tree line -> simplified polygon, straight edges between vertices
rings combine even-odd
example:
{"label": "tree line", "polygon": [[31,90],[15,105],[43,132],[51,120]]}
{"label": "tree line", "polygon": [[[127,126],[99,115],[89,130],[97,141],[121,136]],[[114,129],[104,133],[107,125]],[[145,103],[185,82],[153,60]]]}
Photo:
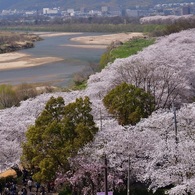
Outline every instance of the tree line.
{"label": "tree line", "polygon": [[12,30],[35,31],[42,31],[65,32],[106,32],[110,33],[125,32],[141,32],[148,33],[152,36],[162,36],[177,32],[191,28],[194,28],[195,24],[195,17],[183,17],[177,18],[172,16],[164,18],[163,16],[155,17],[157,16],[140,18],[138,17],[123,17],[119,16],[113,17],[98,17],[76,18],[69,18],[65,19],[57,17],[53,19],[48,18],[44,16],[44,17],[39,16],[37,19],[29,18],[30,21],[35,21],[29,23],[28,20],[21,22],[20,18],[10,19],[9,20],[3,19],[0,21],[1,29],[8,30]]}

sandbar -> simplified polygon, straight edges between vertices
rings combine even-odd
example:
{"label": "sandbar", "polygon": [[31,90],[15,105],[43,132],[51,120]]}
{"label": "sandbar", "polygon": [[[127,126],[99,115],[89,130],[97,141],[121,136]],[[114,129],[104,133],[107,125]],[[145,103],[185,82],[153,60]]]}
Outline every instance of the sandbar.
{"label": "sandbar", "polygon": [[[49,57],[35,58],[21,52],[9,52],[11,53],[0,54],[0,70],[11,69],[22,68],[36,66],[45,64],[64,60],[64,59],[56,57]],[[43,38],[46,37],[51,37],[69,35],[80,35],[83,33],[78,33],[60,32],[56,33],[50,32],[33,32],[33,34],[36,34]]]}
{"label": "sandbar", "polygon": [[83,36],[71,38],[71,40],[77,42],[87,45],[100,46],[107,46],[111,44],[111,43],[116,41],[125,42],[135,37],[144,37],[144,34],[142,33],[137,32],[133,33],[124,33],[110,34],[106,35],[92,36]]}
{"label": "sandbar", "polygon": [[65,59],[54,57],[48,57],[36,58],[32,57],[29,55],[22,53],[16,52],[12,52],[10,53],[0,54],[0,70],[11,69],[22,68],[36,66],[48,63],[50,63],[64,60]]}
{"label": "sandbar", "polygon": [[43,38],[48,37],[54,37],[68,35],[80,35],[84,33],[74,32],[76,33],[72,32],[55,32],[57,33],[51,32],[34,32],[32,33],[38,35]]}

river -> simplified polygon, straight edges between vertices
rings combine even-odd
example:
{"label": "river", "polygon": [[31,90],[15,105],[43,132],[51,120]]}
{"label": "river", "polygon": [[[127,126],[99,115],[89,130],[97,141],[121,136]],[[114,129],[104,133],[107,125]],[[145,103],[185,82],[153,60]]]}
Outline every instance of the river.
{"label": "river", "polygon": [[81,44],[70,40],[71,38],[81,36],[90,36],[94,35],[95,36],[99,34],[95,33],[82,33],[84,34],[60,35],[62,36],[45,37],[43,41],[36,42],[34,48],[27,49],[19,51],[20,52],[30,55],[33,57],[59,57],[64,59],[63,61],[57,62],[48,63],[43,65],[25,68],[14,69],[2,70],[0,72],[0,84],[5,83],[14,85],[22,83],[48,83],[54,86],[67,87],[72,80],[74,74],[83,70],[87,66],[91,63],[98,63],[101,56],[106,49],[95,48],[91,48],[73,47],[67,45],[79,45]]}

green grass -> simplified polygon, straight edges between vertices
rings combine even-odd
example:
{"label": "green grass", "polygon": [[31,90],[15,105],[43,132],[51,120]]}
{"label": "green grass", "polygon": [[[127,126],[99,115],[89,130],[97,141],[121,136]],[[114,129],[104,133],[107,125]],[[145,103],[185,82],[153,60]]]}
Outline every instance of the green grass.
{"label": "green grass", "polygon": [[75,84],[71,87],[69,88],[72,90],[82,90],[86,88],[87,86],[87,79],[85,80],[79,84]]}
{"label": "green grass", "polygon": [[117,58],[125,58],[132,55],[137,54],[137,52],[142,50],[143,48],[147,47],[155,42],[155,40],[154,38],[148,39],[140,38],[142,39],[138,38],[140,39],[136,38],[138,39],[134,39],[130,41],[126,42],[122,45],[110,51],[110,53],[112,60],[115,60]]}
{"label": "green grass", "polygon": [[137,52],[142,50],[142,49],[151,45],[155,42],[155,38],[136,38],[131,40],[127,42],[126,42],[122,45],[118,47],[112,47],[112,46],[108,48],[106,52],[102,55],[99,64],[100,64],[100,68],[103,69],[109,62],[113,62],[115,59],[120,58],[125,58],[135,54],[137,54]]}

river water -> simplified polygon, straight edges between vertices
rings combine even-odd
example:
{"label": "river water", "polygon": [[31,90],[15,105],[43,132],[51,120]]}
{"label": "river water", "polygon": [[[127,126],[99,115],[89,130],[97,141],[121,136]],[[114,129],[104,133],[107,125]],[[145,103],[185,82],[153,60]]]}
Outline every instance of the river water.
{"label": "river water", "polygon": [[74,74],[79,72],[83,70],[87,66],[91,63],[98,63],[102,54],[106,49],[92,48],[83,48],[79,47],[63,46],[66,45],[78,45],[80,44],[70,40],[71,38],[79,36],[90,36],[94,35],[95,36],[99,34],[95,33],[84,33],[82,34],[66,35],[49,37],[45,37],[43,41],[36,42],[34,48],[27,49],[19,51],[19,52],[28,54],[35,58],[42,57],[59,57],[64,59],[63,61],[57,62],[48,63],[43,65],[25,68],[4,70],[0,70],[0,83],[6,83],[15,85],[22,83],[49,83],[54,86],[67,87],[70,83],[72,79]]}

